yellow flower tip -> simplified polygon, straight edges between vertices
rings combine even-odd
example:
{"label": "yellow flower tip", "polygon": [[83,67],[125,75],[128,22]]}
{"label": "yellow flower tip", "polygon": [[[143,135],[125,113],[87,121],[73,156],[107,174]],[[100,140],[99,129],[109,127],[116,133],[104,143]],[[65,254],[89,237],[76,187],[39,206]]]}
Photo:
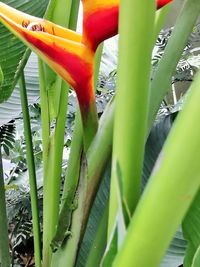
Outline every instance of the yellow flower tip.
{"label": "yellow flower tip", "polygon": [[81,42],[81,35],[73,31],[60,26],[53,23],[44,19],[35,17],[15,9],[1,2],[0,3],[0,18],[3,24],[6,20],[9,20],[18,27],[22,27],[32,31],[40,31],[45,32],[51,35],[70,40],[77,42]]}

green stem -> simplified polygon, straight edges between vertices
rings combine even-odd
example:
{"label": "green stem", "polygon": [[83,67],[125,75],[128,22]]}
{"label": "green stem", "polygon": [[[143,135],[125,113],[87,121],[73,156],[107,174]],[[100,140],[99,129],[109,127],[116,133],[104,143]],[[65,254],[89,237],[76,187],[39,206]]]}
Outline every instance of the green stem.
{"label": "green stem", "polygon": [[[96,105],[95,100],[90,106],[88,111],[86,112],[83,110],[82,112],[83,126],[84,132],[83,130],[84,149],[86,153],[93,139],[96,134],[98,127],[98,119]],[[96,88],[98,80],[100,66],[102,53],[103,49],[103,42],[98,48],[95,54],[95,59],[94,78],[94,86],[96,92]]]}
{"label": "green stem", "polygon": [[[115,219],[118,207],[116,190],[117,172],[116,166],[119,165],[122,175],[123,197],[131,213],[133,213],[139,199],[141,190],[141,176],[143,164],[144,149],[145,143],[145,138],[147,130],[147,119],[149,99],[149,87],[151,63],[151,59],[154,37],[153,33],[154,31],[155,7],[154,1],[145,1],[145,4],[139,0],[125,0],[120,4],[119,45],[119,58],[118,77],[116,97],[116,106],[114,127],[113,146],[112,174],[111,183],[111,190],[109,216],[109,233],[111,232]],[[132,27],[132,25],[140,25],[140,27]],[[137,11],[133,14],[133,10]]]}
{"label": "green stem", "polygon": [[[59,4],[57,0],[50,0],[50,1],[45,14],[44,18],[62,26],[66,27],[69,25],[69,21],[71,12],[72,0],[59,0]],[[65,13],[62,11],[65,10]]]}
{"label": "green stem", "polygon": [[84,150],[86,153],[97,131],[98,127],[98,119],[96,105],[95,99],[86,111],[85,110],[81,111],[83,128],[83,136]]}
{"label": "green stem", "polygon": [[[69,196],[67,195],[69,194],[74,196],[77,187],[78,181],[79,172],[80,168],[80,164],[77,164],[80,162],[80,158],[82,150],[83,139],[82,138],[82,126],[81,122],[80,111],[78,110],[76,114],[75,123],[72,142],[70,148],[70,155],[68,163],[68,167],[67,169],[64,187],[62,199],[62,203],[63,207],[65,205],[64,203]],[[72,202],[73,201],[73,197],[72,196],[71,201]]]}
{"label": "green stem", "polygon": [[88,169],[88,179],[87,194],[85,206],[84,211],[83,227],[86,227],[87,221],[92,204],[98,190],[99,184],[100,184],[102,175],[105,169],[105,167],[111,156],[112,145],[113,127],[114,121],[113,117],[115,106],[113,99],[107,106],[100,120],[99,128],[95,137],[87,153]]}
{"label": "green stem", "polygon": [[78,245],[80,238],[81,231],[80,230],[82,226],[82,219],[85,202],[87,185],[87,161],[84,153],[82,154],[81,163],[80,174],[79,178],[79,182],[77,190],[77,209],[74,210],[72,219],[71,232],[71,236],[68,241],[66,245],[66,250],[64,245],[60,250],[59,250],[55,253],[55,257],[53,258],[52,267],[57,266],[61,267],[65,267],[67,261],[67,266],[74,266],[74,265],[76,258],[76,254],[78,249]]}
{"label": "green stem", "polygon": [[69,230],[71,223],[72,216],[73,210],[73,203],[79,180],[80,168],[80,157],[82,150],[82,132],[80,114],[81,113],[77,112],[76,120],[73,139],[70,150],[70,155],[74,155],[69,158],[67,171],[66,174],[66,178],[63,191],[62,202],[56,233],[51,244],[53,250],[60,248],[66,236],[66,232]]}
{"label": "green stem", "polygon": [[49,112],[48,97],[48,93],[46,89],[46,85],[44,68],[44,64],[41,59],[38,59],[39,74],[40,92],[40,100],[41,110],[42,130],[42,137],[43,157],[43,169],[44,177],[46,177],[47,166],[48,158],[49,141],[50,131],[50,121]]}
{"label": "green stem", "polygon": [[67,104],[68,87],[63,81],[62,84],[60,99],[60,106],[58,116],[56,122],[55,130],[50,139],[48,166],[47,174],[48,180],[46,179],[44,182],[44,205],[47,209],[44,209],[44,229],[49,230],[45,234],[43,239],[44,245],[44,266],[50,266],[50,261],[52,253],[51,250],[50,245],[56,231],[56,226],[58,222],[59,208],[60,192],[62,164],[62,157],[64,142],[65,125]]}
{"label": "green stem", "polygon": [[28,106],[28,102],[27,97],[25,79],[23,71],[19,80],[20,93],[24,125],[24,130],[26,146],[27,163],[29,175],[30,190],[31,200],[32,213],[33,227],[33,233],[34,243],[35,265],[36,267],[40,267],[41,265],[41,238],[40,233],[39,212],[38,203],[37,188],[37,184],[35,167],[34,156],[32,138],[31,128],[30,121]]}
{"label": "green stem", "polygon": [[[188,98],[186,103],[183,109],[179,115],[171,131],[150,178],[150,181],[145,189],[143,196],[130,223],[124,243],[114,262],[113,267],[123,266],[134,267],[159,266],[161,260],[173,236],[181,222],[186,212],[199,189],[200,183],[200,167],[198,159],[200,158],[200,127],[199,123],[200,104],[199,106],[200,92],[199,88],[200,80],[200,72],[191,86],[191,94]],[[185,131],[185,125],[187,125],[187,131]]]}
{"label": "green stem", "polygon": [[5,191],[4,183],[3,166],[2,162],[1,145],[0,148],[0,204],[1,202],[0,207],[0,266],[5,267],[10,267],[10,258],[9,247],[8,232],[7,217],[6,210]]}
{"label": "green stem", "polygon": [[95,69],[94,78],[94,82],[95,90],[98,82],[99,72],[101,60],[103,50],[104,44],[103,42],[102,44],[100,44],[95,54]]}
{"label": "green stem", "polygon": [[165,6],[161,9],[156,12],[155,22],[154,37],[154,43],[157,39],[158,35],[160,32],[165,21],[167,15],[170,9],[171,5],[169,4]]}
{"label": "green stem", "polygon": [[76,31],[77,24],[78,14],[80,4],[80,0],[73,0],[72,3],[71,7],[71,11],[69,23],[69,27],[71,30],[75,30]]}

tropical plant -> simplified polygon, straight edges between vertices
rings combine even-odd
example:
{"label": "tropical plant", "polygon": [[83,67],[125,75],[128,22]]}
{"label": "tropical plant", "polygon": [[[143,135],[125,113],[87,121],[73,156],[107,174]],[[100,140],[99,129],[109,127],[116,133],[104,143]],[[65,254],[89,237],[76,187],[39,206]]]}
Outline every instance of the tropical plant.
{"label": "tropical plant", "polygon": [[[197,266],[200,259],[199,252],[199,202],[200,168],[198,160],[200,153],[200,129],[198,121],[200,91],[198,90],[200,79],[199,73],[191,86],[182,111],[178,115],[160,154],[156,151],[153,164],[149,170],[149,180],[142,193],[142,174],[143,164],[150,152],[146,152],[144,161],[145,144],[160,105],[167,92],[171,87],[172,77],[200,11],[198,0],[186,0],[181,11],[161,59],[151,80],[151,60],[153,47],[168,11],[169,4],[156,14],[156,5],[158,9],[172,1],[164,0],[152,1],[126,0],[122,1],[114,0],[82,0],[83,8],[83,33],[79,34],[75,32],[79,6],[79,0],[51,0],[45,14],[45,20],[29,15],[0,2],[0,21],[21,40],[41,57],[39,61],[39,78],[42,133],[43,175],[43,249],[41,249],[41,234],[38,205],[37,183],[26,88],[26,77],[23,70],[30,52],[24,54],[25,48],[18,39],[9,34],[10,39],[4,38],[5,42],[13,43],[11,56],[20,51],[13,62],[4,54],[1,59],[1,79],[3,93],[0,100],[4,101],[9,97],[17,80],[19,84],[21,103],[23,114],[27,161],[30,185],[30,195],[32,212],[35,267],[65,266],[67,261],[68,266],[127,266],[154,267],[159,266],[170,243],[178,227],[183,223],[183,234],[188,242],[187,249],[184,239],[181,254],[185,254],[184,267]],[[119,61],[117,71],[117,87],[116,94],[108,104],[99,120],[96,107],[95,91],[102,48],[100,43],[118,32],[119,20]],[[75,90],[79,105],[76,115],[62,197],[60,195],[65,126],[69,86]],[[6,220],[5,197],[2,166],[1,170],[0,199],[1,203],[0,210],[0,260],[3,267],[10,266],[10,260]],[[171,261],[168,253],[167,266],[177,265],[177,257]],[[178,254],[176,246],[172,242],[173,253]],[[9,33],[2,27],[5,36]],[[2,52],[5,48],[5,44],[1,47]],[[8,71],[9,63],[12,71]],[[35,9],[40,4],[36,2]]]}

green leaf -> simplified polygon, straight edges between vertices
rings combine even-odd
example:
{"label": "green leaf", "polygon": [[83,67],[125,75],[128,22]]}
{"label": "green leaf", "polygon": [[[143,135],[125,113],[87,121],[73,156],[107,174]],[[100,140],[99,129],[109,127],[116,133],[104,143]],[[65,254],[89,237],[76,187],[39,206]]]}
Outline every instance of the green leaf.
{"label": "green leaf", "polygon": [[[184,267],[188,267],[193,266],[192,264],[193,261],[197,262],[198,261],[197,257],[198,258],[196,254],[200,244],[200,204],[199,206],[200,200],[200,191],[199,191],[194,200],[184,220],[183,225],[183,231],[185,239],[188,240],[188,247],[186,253],[186,255],[184,261]],[[195,265],[194,266],[198,266],[196,265]]]}
{"label": "green leaf", "polygon": [[[12,93],[13,90],[17,82],[18,77],[20,72],[24,67],[29,56],[29,52],[26,52],[27,48],[21,41],[12,34],[0,23],[0,64],[2,71],[4,75],[4,80],[0,88],[0,103],[8,99]],[[5,0],[1,1],[13,7],[32,15],[39,17],[43,16],[47,6],[49,0],[33,0],[29,1],[25,0],[19,0],[13,1],[9,0]]]}
{"label": "green leaf", "polygon": [[12,120],[11,122],[6,125],[1,126],[0,129],[0,143],[3,147],[6,154],[9,155],[9,150],[12,148],[15,141],[15,126]]}

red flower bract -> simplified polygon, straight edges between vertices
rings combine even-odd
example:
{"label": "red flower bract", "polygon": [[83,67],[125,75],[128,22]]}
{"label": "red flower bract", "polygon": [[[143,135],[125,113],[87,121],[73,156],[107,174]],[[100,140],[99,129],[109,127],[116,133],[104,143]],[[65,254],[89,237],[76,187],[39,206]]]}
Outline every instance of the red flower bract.
{"label": "red flower bract", "polygon": [[[119,5],[119,0],[82,0],[83,6],[83,43],[90,47],[95,52],[100,43],[109,38],[117,34],[118,32],[118,27]],[[173,1],[171,0],[157,0],[157,7],[158,9]]]}

